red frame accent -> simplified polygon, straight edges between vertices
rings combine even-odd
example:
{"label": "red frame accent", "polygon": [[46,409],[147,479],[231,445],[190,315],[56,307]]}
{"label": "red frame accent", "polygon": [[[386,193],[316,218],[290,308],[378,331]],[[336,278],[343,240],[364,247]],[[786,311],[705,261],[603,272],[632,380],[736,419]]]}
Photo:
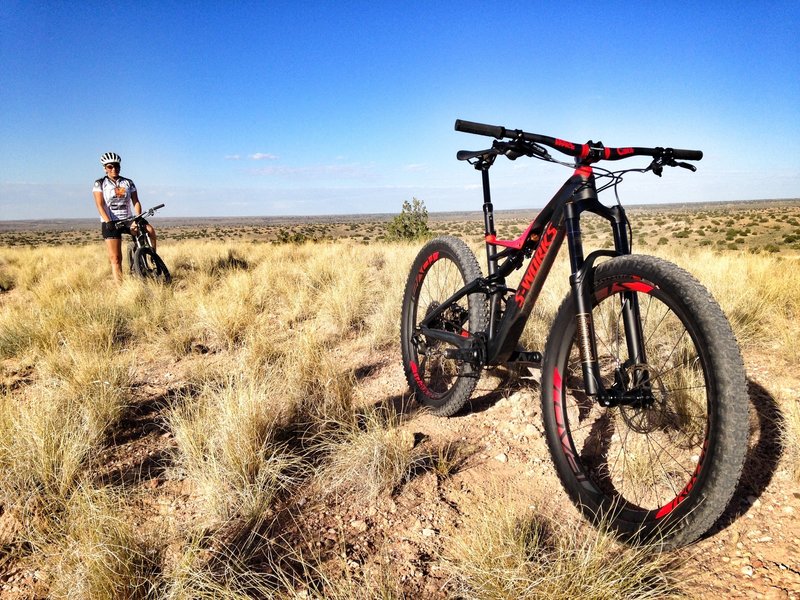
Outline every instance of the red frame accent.
{"label": "red frame accent", "polygon": [[497,239],[496,235],[486,235],[485,238],[486,243],[511,248],[517,250],[521,250],[527,240],[529,235],[535,224],[534,220],[523,233],[516,240],[503,240]]}

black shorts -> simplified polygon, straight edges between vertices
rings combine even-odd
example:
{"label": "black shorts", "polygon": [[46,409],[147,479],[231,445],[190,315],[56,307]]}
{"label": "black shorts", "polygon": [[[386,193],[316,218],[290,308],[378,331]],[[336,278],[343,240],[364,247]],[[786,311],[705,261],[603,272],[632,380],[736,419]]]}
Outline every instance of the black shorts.
{"label": "black shorts", "polygon": [[101,222],[101,230],[103,239],[121,239],[123,233],[130,235],[131,233],[129,225],[124,225],[119,229],[116,228],[113,221],[111,222]]}

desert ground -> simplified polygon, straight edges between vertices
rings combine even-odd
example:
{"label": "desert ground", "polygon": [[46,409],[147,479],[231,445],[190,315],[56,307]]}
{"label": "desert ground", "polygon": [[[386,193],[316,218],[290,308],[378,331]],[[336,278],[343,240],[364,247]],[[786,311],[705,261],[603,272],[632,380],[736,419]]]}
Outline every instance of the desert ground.
{"label": "desert ground", "polygon": [[[742,351],[748,379],[751,429],[743,476],[725,515],[701,541],[674,552],[625,545],[585,522],[562,490],[543,439],[537,372],[520,374],[500,368],[484,373],[472,400],[452,418],[433,417],[411,399],[399,355],[400,298],[412,261],[423,242],[390,242],[385,238],[391,215],[308,218],[199,219],[193,222],[156,215],[160,252],[174,276],[170,287],[127,278],[120,287],[113,284],[96,221],[0,222],[0,598],[800,598],[800,345],[800,200],[629,207],[636,253],[660,255],[690,271],[712,292],[730,320]],[[523,338],[529,349],[542,349],[551,319],[566,290],[567,267],[561,255]],[[481,257],[484,227],[480,213],[429,214],[430,235],[458,235]],[[537,211],[496,212],[498,235],[512,239],[522,232]],[[587,248],[611,246],[603,221],[588,218],[583,231]]]}

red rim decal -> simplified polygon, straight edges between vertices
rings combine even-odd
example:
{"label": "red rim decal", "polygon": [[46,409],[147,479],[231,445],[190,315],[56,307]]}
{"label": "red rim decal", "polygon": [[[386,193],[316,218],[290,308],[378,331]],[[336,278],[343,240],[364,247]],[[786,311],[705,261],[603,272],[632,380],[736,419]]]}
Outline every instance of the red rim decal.
{"label": "red rim decal", "polygon": [[553,405],[557,431],[561,444],[563,452],[573,472],[578,480],[584,480],[585,477],[582,471],[578,466],[567,431],[566,425],[564,420],[562,399],[563,383],[562,376],[556,367],[553,372]]}
{"label": "red rim decal", "polygon": [[635,281],[631,282],[615,282],[604,288],[597,290],[596,297],[599,301],[613,294],[625,292],[627,291],[638,292],[647,294],[651,293],[655,286],[649,283],[642,281]]}
{"label": "red rim decal", "polygon": [[415,280],[414,295],[416,293],[426,273],[435,262],[439,260],[440,256],[439,250],[429,256],[423,264],[418,273]]}
{"label": "red rim decal", "polygon": [[422,379],[419,372],[419,368],[416,362],[412,360],[409,364],[412,374],[417,385],[424,394],[429,397],[434,399],[439,397],[440,395],[433,393],[427,386]]}
{"label": "red rim decal", "polygon": [[659,509],[655,515],[656,519],[661,519],[672,513],[675,508],[686,499],[694,487],[701,472],[705,457],[708,441],[706,437],[697,465],[693,474],[689,481],[682,491],[670,502]]}

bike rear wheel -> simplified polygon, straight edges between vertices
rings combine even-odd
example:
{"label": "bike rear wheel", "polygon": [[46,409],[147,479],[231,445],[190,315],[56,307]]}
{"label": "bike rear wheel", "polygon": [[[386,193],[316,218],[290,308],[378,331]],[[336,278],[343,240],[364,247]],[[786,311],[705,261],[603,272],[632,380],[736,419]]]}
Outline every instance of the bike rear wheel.
{"label": "bike rear wheel", "polygon": [[136,275],[142,278],[152,279],[166,283],[170,283],[171,279],[170,273],[163,261],[151,247],[140,247],[134,252],[133,259],[133,270]]}
{"label": "bike rear wheel", "polygon": [[[422,248],[412,266],[404,292],[401,323],[401,345],[405,374],[417,400],[438,416],[449,416],[457,412],[471,396],[480,376],[480,366],[450,358],[445,354],[456,347],[441,341],[427,338],[418,332],[419,323],[468,283],[483,276],[473,253],[461,239],[450,236],[442,236],[431,241]],[[448,308],[430,327],[461,335],[484,331],[487,325],[487,309],[484,295],[476,293],[465,296]]]}
{"label": "bike rear wheel", "polygon": [[[625,538],[654,541],[672,549],[697,540],[718,520],[731,498],[740,477],[747,445],[748,423],[748,401],[743,361],[729,323],[713,298],[694,277],[671,263],[649,256],[624,256],[599,265],[594,273],[592,314],[603,387],[636,392],[649,399],[605,409],[585,394],[581,358],[577,342],[574,298],[568,294],[558,312],[546,345],[542,386],[542,410],[548,445],[561,481],[580,510],[593,521],[606,523]],[[621,307],[637,297],[647,363],[629,361]]]}

